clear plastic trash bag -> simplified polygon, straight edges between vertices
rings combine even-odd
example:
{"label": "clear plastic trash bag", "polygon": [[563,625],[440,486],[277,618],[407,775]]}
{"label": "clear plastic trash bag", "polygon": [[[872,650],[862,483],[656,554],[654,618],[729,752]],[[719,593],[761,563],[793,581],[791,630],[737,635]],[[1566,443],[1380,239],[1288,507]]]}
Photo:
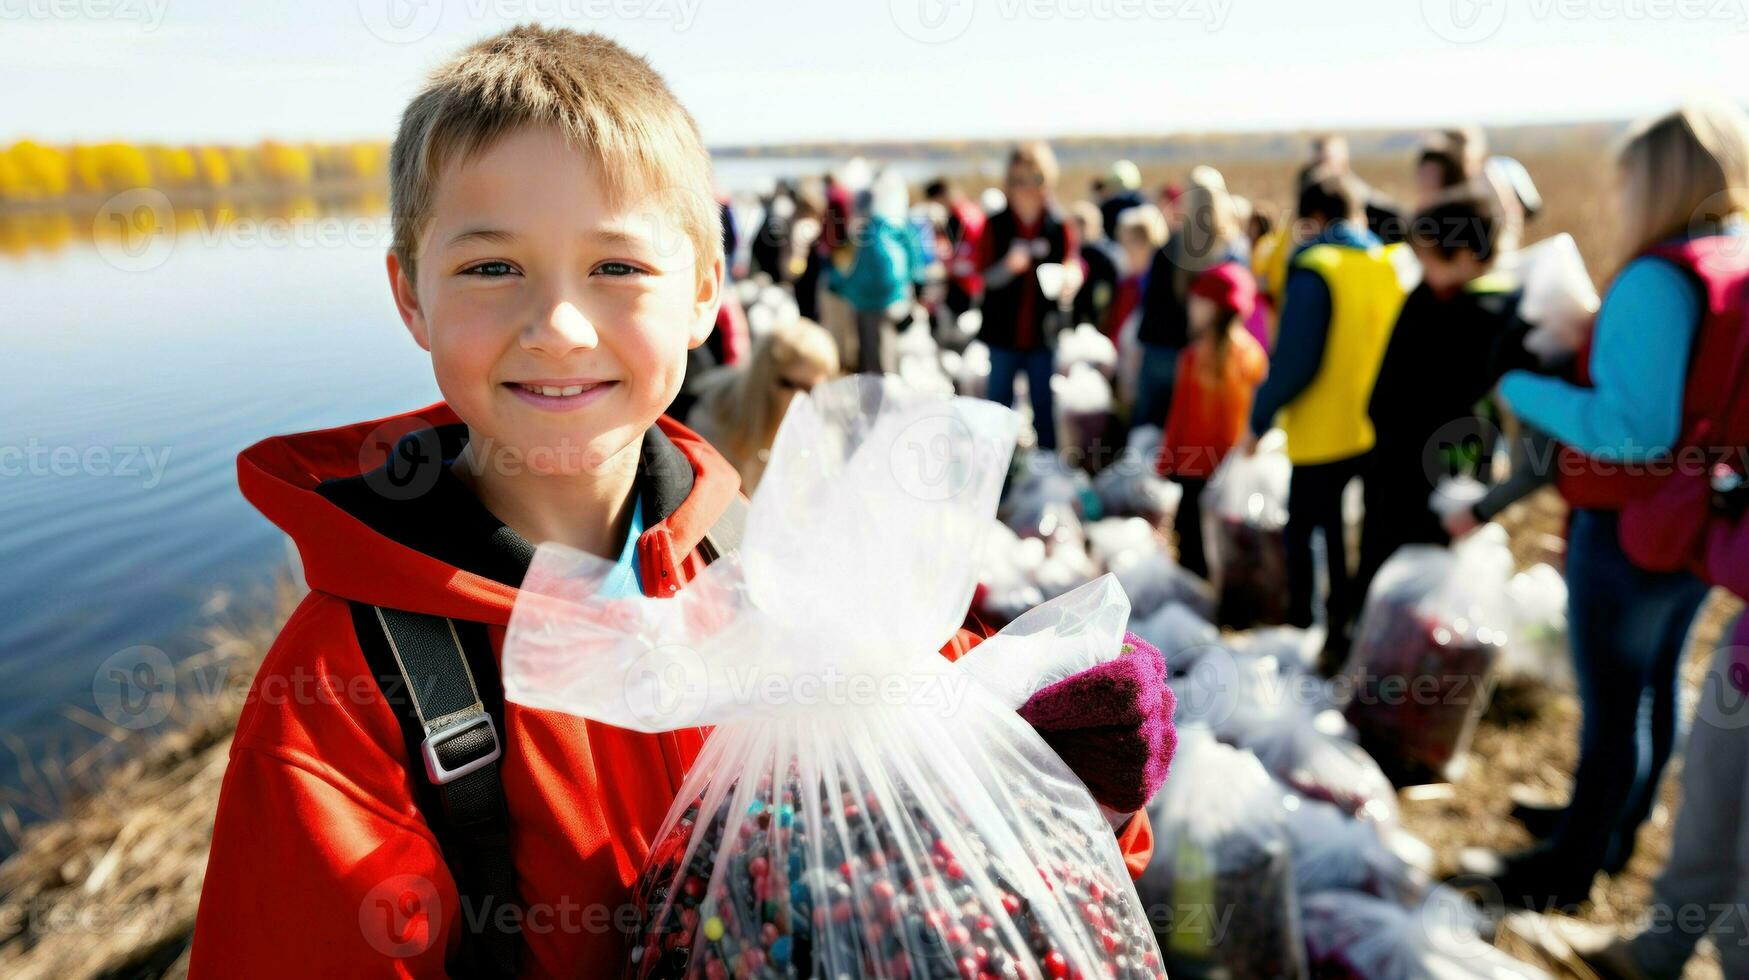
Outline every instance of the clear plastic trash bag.
{"label": "clear plastic trash bag", "polygon": [[1202,648],[1216,644],[1221,640],[1219,630],[1205,618],[1183,603],[1168,603],[1151,616],[1132,620],[1130,627],[1131,631],[1161,650],[1174,674],[1179,674],[1181,664],[1187,668]]}
{"label": "clear plastic trash bag", "polygon": [[[657,834],[633,895],[643,938],[632,947],[627,976],[934,976],[956,972],[960,958],[982,954],[994,968],[1034,976],[1079,969],[1088,975],[1161,976],[1158,952],[1110,828],[1087,789],[1011,707],[1012,692],[991,691],[937,653],[961,622],[1018,426],[1013,412],[987,402],[919,394],[892,380],[863,376],[829,384],[792,403],[749,511],[742,549],[717,560],[670,598],[602,598],[596,593],[610,562],[548,544],[538,550],[511,618],[502,656],[507,699],[641,732],[714,725]],[[1031,613],[995,651],[1044,650],[1074,659],[1118,655],[1128,608],[1109,579]]]}
{"label": "clear plastic trash bag", "polygon": [[1256,697],[1271,700],[1266,710],[1235,711],[1225,726],[1225,736],[1236,745],[1251,750],[1271,775],[1306,798],[1332,804],[1349,816],[1378,823],[1395,824],[1399,814],[1395,788],[1371,756],[1341,735],[1341,715],[1318,705],[1322,690],[1290,674],[1276,678],[1277,686]]}
{"label": "clear plastic trash bag", "polygon": [[1005,524],[1022,536],[1041,536],[1049,532],[1046,513],[1055,505],[1062,505],[1077,520],[1088,515],[1086,498],[1093,497],[1091,481],[1085,472],[1071,468],[1053,453],[1033,452],[1019,458],[1018,470],[1001,502],[999,514]]}
{"label": "clear plastic trash bag", "polygon": [[1203,493],[1204,539],[1210,573],[1218,595],[1218,612],[1220,623],[1242,629],[1257,624],[1279,624],[1286,620],[1288,591],[1284,530],[1287,518],[1286,504],[1291,466],[1284,452],[1260,449],[1255,455],[1232,453],[1223,461]]}
{"label": "clear plastic trash bag", "polygon": [[1513,625],[1511,640],[1501,655],[1498,669],[1502,682],[1544,686],[1555,689],[1571,690],[1576,684],[1570,652],[1567,613],[1568,591],[1561,573],[1549,565],[1540,563],[1513,576],[1507,587],[1507,600],[1510,606]]}
{"label": "clear plastic trash bag", "polygon": [[1330,980],[1542,980],[1549,975],[1537,968],[1515,960],[1480,937],[1481,919],[1462,896],[1446,888],[1434,888],[1419,905],[1406,906],[1353,891],[1328,891],[1304,897],[1301,912],[1313,976]]}
{"label": "clear plastic trash bag", "polygon": [[1222,745],[1202,726],[1180,727],[1172,774],[1148,809],[1155,835],[1153,858],[1137,884],[1174,980],[1221,977],[1296,980],[1305,976],[1305,952],[1298,920],[1290,841],[1282,821],[1284,791],[1249,752]]}
{"label": "clear plastic trash bag", "polygon": [[1110,566],[1132,601],[1132,607],[1138,615],[1147,616],[1170,604],[1181,604],[1188,607],[1200,617],[1211,620],[1215,614],[1215,596],[1212,588],[1207,582],[1182,567],[1161,549],[1149,553],[1126,555]]}
{"label": "clear plastic trash bag", "polygon": [[1380,570],[1365,601],[1350,661],[1344,673],[1351,695],[1346,711],[1363,744],[1399,784],[1453,779],[1460,775],[1469,740],[1491,694],[1494,667],[1508,641],[1512,618],[1505,593],[1514,568],[1503,527],[1490,524],[1449,548],[1417,544],[1400,549]]}
{"label": "clear plastic trash bag", "polygon": [[1404,832],[1378,822],[1357,820],[1333,804],[1291,795],[1285,802],[1285,822],[1292,845],[1296,887],[1301,896],[1329,890],[1354,890],[1392,901],[1407,902],[1415,900],[1426,888],[1426,875],[1410,864],[1394,846],[1390,838]]}
{"label": "clear plastic trash bag", "polygon": [[1158,426],[1141,426],[1130,431],[1125,447],[1110,464],[1099,470],[1093,480],[1093,488],[1101,503],[1103,512],[1108,515],[1141,517],[1158,529],[1164,529],[1176,518],[1182,498],[1183,486],[1158,475],[1156,463],[1163,432]]}

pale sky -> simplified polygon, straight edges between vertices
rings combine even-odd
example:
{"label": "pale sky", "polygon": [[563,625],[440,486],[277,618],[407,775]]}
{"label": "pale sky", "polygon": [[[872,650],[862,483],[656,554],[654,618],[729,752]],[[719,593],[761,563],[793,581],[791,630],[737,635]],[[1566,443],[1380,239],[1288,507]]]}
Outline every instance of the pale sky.
{"label": "pale sky", "polygon": [[1689,95],[1714,94],[1749,103],[1749,0],[772,0],[0,0],[0,138],[249,141],[271,136],[303,139],[389,138],[401,107],[426,71],[466,42],[528,19],[602,31],[651,59],[699,120],[711,145],[829,139],[993,137],[1625,118],[1666,108]]}

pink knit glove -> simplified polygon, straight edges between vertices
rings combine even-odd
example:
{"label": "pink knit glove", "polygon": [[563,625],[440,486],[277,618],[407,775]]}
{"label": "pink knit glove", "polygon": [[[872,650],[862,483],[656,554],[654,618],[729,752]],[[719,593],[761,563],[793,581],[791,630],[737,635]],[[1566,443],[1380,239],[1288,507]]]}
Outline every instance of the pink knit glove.
{"label": "pink knit glove", "polygon": [[1166,681],[1166,663],[1160,651],[1132,633],[1125,633],[1123,652],[1115,659],[1055,683],[1036,692],[1018,711],[1084,782],[1100,805],[1125,816],[1143,808],[1166,778],[1177,740],[1172,720],[1176,700]]}

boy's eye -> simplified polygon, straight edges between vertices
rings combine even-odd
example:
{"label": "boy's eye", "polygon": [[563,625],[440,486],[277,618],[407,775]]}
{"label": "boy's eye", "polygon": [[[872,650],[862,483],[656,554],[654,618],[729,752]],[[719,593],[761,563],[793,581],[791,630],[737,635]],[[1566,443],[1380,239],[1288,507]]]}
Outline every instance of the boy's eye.
{"label": "boy's eye", "polygon": [[463,275],[474,275],[486,278],[495,278],[513,274],[516,270],[508,262],[493,260],[478,263],[463,269]]}
{"label": "boy's eye", "polygon": [[599,264],[595,269],[597,273],[613,277],[621,277],[642,274],[645,270],[629,263],[616,261],[610,261]]}

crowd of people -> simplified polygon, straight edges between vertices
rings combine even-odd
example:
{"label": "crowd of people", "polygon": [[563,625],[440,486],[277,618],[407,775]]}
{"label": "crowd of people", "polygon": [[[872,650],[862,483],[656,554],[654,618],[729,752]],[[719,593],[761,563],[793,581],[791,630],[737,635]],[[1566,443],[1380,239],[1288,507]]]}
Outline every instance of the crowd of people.
{"label": "crowd of people", "polygon": [[[1570,504],[1565,562],[1572,656],[1583,714],[1578,766],[1567,802],[1522,805],[1515,814],[1539,843],[1519,853],[1467,852],[1463,864],[1513,904],[1566,908],[1586,901],[1596,876],[1624,869],[1679,739],[1678,666],[1690,628],[1712,584],[1742,592],[1743,543],[1719,528],[1740,513],[1742,462],[1745,286],[1749,286],[1749,121],[1734,107],[1697,103],[1640,124],[1623,140],[1615,161],[1619,267],[1600,299],[1568,281],[1552,303],[1549,267],[1530,260],[1542,200],[1525,166],[1490,152],[1475,128],[1432,132],[1414,155],[1413,199],[1402,207],[1357,177],[1341,137],[1320,138],[1295,177],[1293,206],[1284,213],[1232,193],[1220,172],[1202,165],[1150,197],[1136,164],[1120,160],[1094,181],[1086,200],[1068,200],[1051,146],[1034,140],[1013,147],[999,185],[974,198],[949,177],[913,189],[893,171],[781,183],[768,195],[740,273],[793,295],[795,314],[690,379],[678,410],[735,463],[750,494],[789,398],[840,372],[893,371],[901,331],[925,329],[944,350],[980,344],[989,357],[983,396],[1013,405],[1023,385],[1037,450],[1058,451],[1057,345],[1069,331],[1091,324],[1119,353],[1112,440],[1145,425],[1163,429],[1153,471],[1184,488],[1175,528],[1179,564],[1207,576],[1199,508],[1203,492],[1230,456],[1255,454],[1264,435],[1280,429],[1292,468],[1284,533],[1289,625],[1326,627],[1321,670],[1340,670],[1368,588],[1392,556],[1410,544],[1450,545],[1552,482]],[[1749,903],[1749,711],[1749,633],[1739,618],[1720,647],[1708,687],[1730,703],[1694,721],[1670,861],[1656,887],[1655,909]],[[1606,976],[1676,977],[1705,929],[1650,928],[1594,940],[1581,951]],[[1749,976],[1749,934],[1716,935],[1727,976]],[[1357,480],[1364,509],[1355,556],[1345,529],[1344,499]],[[1737,446],[1732,470],[1681,465]],[[1115,459],[1116,444],[1091,454],[1068,462],[1095,470]],[[1455,503],[1440,494],[1460,474],[1476,489]],[[746,318],[731,300],[718,326],[746,332]]]}

